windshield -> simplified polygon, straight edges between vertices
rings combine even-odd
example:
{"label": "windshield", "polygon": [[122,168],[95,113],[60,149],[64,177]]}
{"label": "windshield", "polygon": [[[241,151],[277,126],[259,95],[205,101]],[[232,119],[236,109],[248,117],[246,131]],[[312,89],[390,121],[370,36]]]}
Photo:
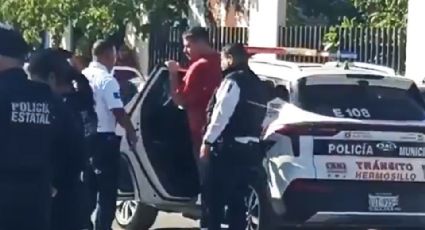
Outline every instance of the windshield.
{"label": "windshield", "polygon": [[327,116],[345,118],[383,120],[425,120],[425,111],[422,98],[420,98],[418,89],[412,86],[409,90],[388,87],[360,85],[311,85],[309,86],[304,86],[302,92],[300,92],[300,99],[302,106],[305,110]]}

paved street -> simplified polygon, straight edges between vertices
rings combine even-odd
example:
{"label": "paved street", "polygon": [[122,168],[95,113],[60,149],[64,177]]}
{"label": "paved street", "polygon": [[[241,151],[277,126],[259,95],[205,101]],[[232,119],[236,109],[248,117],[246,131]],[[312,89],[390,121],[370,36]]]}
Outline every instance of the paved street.
{"label": "paved street", "polygon": [[[188,229],[198,229],[198,223],[195,221],[183,217],[179,214],[174,214],[160,213],[159,217],[158,215],[157,221],[153,227],[152,230],[169,230]],[[115,225],[113,230],[123,230],[116,225]]]}

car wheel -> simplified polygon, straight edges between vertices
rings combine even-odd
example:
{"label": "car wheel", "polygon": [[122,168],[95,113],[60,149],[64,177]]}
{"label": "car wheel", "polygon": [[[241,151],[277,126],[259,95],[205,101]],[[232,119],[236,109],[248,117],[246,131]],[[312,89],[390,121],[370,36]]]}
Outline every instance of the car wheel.
{"label": "car wheel", "polygon": [[125,201],[120,201],[118,202],[115,216],[117,224],[126,229],[133,230],[148,230],[154,223],[158,214],[158,210],[151,206],[149,206],[133,200],[129,200]]}
{"label": "car wheel", "polygon": [[261,186],[249,185],[249,191],[246,202],[247,208],[247,214],[246,218],[247,222],[247,230],[269,230],[274,229],[271,220],[271,212],[270,205],[268,201],[266,193],[266,189]]}

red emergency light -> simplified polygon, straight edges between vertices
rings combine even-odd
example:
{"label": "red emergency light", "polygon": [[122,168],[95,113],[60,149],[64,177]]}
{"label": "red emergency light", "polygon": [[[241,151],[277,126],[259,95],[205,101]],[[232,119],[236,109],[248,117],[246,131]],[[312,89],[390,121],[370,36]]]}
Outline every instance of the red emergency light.
{"label": "red emergency light", "polygon": [[291,55],[310,56],[316,56],[318,55],[318,51],[314,49],[303,48],[287,47],[260,47],[246,46],[246,50],[252,57],[252,55],[261,54],[266,54],[287,55]]}

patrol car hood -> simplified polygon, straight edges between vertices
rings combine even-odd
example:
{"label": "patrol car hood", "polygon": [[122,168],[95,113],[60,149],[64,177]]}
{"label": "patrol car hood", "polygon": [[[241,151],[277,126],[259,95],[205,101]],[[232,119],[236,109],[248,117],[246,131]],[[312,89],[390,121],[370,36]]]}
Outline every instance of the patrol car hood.
{"label": "patrol car hood", "polygon": [[363,120],[347,118],[340,118],[325,116],[315,113],[309,112],[289,103],[285,103],[279,111],[279,115],[266,129],[264,138],[274,133],[283,126],[288,124],[305,123],[318,123],[341,124],[347,124],[372,125],[380,125],[400,127],[420,127],[425,128],[425,120],[421,121],[403,121],[381,120]]}

